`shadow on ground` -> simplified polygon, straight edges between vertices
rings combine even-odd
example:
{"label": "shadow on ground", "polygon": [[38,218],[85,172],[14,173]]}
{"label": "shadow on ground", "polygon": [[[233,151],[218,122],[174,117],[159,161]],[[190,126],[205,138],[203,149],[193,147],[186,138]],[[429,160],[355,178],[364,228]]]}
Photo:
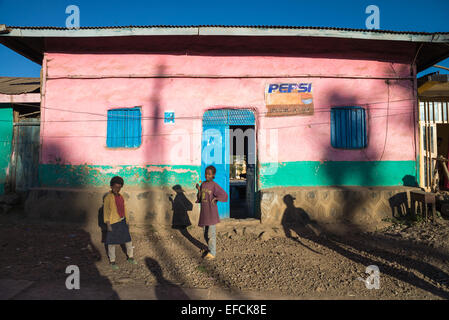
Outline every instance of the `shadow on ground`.
{"label": "shadow on ground", "polygon": [[[54,289],[54,283],[61,283],[54,292],[35,293],[31,292],[26,296],[30,299],[77,299],[78,295],[86,294],[92,299],[119,299],[108,278],[101,275],[96,266],[97,262],[101,261],[101,255],[91,238],[90,234],[81,228],[70,225],[35,223],[2,223],[0,227],[0,244],[2,251],[0,258],[0,264],[2,268],[1,278],[10,279],[19,279],[37,282],[41,283],[44,287],[47,285]],[[80,272],[80,290],[68,290],[65,286],[65,280],[73,273],[66,273],[66,268],[71,265],[76,265]],[[101,297],[96,294],[89,294],[96,288],[101,288]]]}
{"label": "shadow on ground", "polygon": [[[360,232],[355,225],[352,234],[338,235],[317,225],[314,225],[322,232],[314,232],[306,227],[308,214],[301,208],[295,207],[293,203],[294,198],[288,194],[284,199],[286,203],[287,207],[284,213],[283,226],[286,237],[293,238],[291,233],[292,229],[300,238],[307,239],[328,248],[353,261],[361,264],[365,266],[374,265],[378,266],[381,273],[392,277],[445,299],[449,299],[449,291],[440,288],[434,284],[415,275],[411,270],[415,270],[424,276],[423,278],[431,280],[438,283],[442,279],[449,279],[449,274],[442,270],[425,261],[424,257],[430,257],[445,261],[449,261],[449,256],[446,252],[420,244],[411,244],[410,241],[385,237],[381,235]],[[368,253],[369,257],[359,254],[347,248],[351,248],[361,252]],[[399,254],[394,251],[398,248],[402,248],[404,253]],[[298,238],[294,240],[304,246]],[[401,267],[394,267],[391,265],[397,265]]]}
{"label": "shadow on ground", "polygon": [[168,280],[164,278],[162,269],[158,262],[154,259],[147,257],[145,259],[145,263],[149,271],[153,274],[157,281],[155,288],[155,292],[157,299],[162,300],[190,300],[186,293],[178,286],[174,284]]}

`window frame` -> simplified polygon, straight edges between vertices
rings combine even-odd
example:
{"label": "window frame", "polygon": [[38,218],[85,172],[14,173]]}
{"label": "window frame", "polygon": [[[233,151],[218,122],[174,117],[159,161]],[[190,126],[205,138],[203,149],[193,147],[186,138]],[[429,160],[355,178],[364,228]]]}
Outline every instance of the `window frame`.
{"label": "window frame", "polygon": [[[118,108],[108,109],[107,112],[106,147],[109,149],[136,149],[142,146],[142,141],[142,109],[139,105],[135,107],[127,108]],[[118,120],[123,121],[122,125],[125,131],[123,137],[118,136],[117,133],[113,134],[114,130],[118,130],[114,126],[111,121],[114,121],[113,117],[121,117],[124,115],[116,114],[112,114],[118,112],[130,112],[133,111],[138,111],[138,122],[137,129],[130,129],[138,133],[137,139],[138,143],[132,142],[133,137],[130,138],[129,132],[125,132],[131,128],[133,124],[132,121],[134,120],[129,118],[128,119],[129,115],[125,115],[123,119]],[[122,138],[124,142],[115,142],[112,140]]]}
{"label": "window frame", "polygon": [[[330,114],[330,134],[331,146],[336,149],[347,150],[357,150],[366,149],[368,145],[368,132],[367,109],[360,106],[339,106],[337,107],[331,107]],[[352,121],[352,112],[362,111],[361,116],[360,123]],[[338,118],[337,113],[343,110],[347,111],[344,116],[346,118]],[[364,135],[361,137],[358,136],[359,133]],[[358,121],[358,117],[354,120]],[[354,122],[355,124],[355,131],[354,128]],[[355,140],[355,147],[354,143]]]}

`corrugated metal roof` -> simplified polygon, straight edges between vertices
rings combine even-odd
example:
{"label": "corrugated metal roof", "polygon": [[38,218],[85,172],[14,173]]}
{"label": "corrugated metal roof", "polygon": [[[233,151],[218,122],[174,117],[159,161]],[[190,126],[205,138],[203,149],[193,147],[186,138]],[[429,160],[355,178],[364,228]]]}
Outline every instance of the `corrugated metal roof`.
{"label": "corrugated metal roof", "polygon": [[36,92],[40,92],[40,78],[18,77],[0,77],[0,93],[3,94],[14,95],[28,93]]}
{"label": "corrugated metal roof", "polygon": [[263,39],[268,37],[315,38],[328,38],[352,40],[409,42],[420,46],[416,58],[416,64],[419,72],[431,66],[435,63],[449,57],[449,32],[436,32],[432,33],[426,32],[358,29],[330,27],[299,26],[241,25],[156,25],[136,26],[132,25],[126,26],[88,26],[77,29],[70,29],[62,27],[44,26],[7,26],[0,23],[0,42],[15,51],[40,64],[45,50],[44,39],[57,38],[95,38],[118,37],[159,36],[199,36],[205,38],[212,36],[217,37],[251,37]]}
{"label": "corrugated metal roof", "polygon": [[[429,35],[438,34],[449,34],[449,32],[427,32],[407,31],[403,31],[367,29],[341,28],[337,27],[328,27],[306,26],[284,26],[262,25],[129,25],[127,26],[92,26],[80,27],[79,29],[83,30],[106,29],[118,29],[141,28],[233,28],[276,29],[294,29],[327,30],[358,32],[388,33],[395,34]],[[27,29],[38,30],[73,30],[64,27],[44,26],[8,26],[7,28]]]}
{"label": "corrugated metal roof", "polygon": [[22,27],[6,26],[0,24],[0,38],[6,37],[25,38],[40,38],[63,37],[77,38],[88,37],[109,37],[132,36],[230,36],[267,37],[318,37],[371,40],[400,41],[428,43],[449,43],[449,32],[438,32],[432,33],[426,32],[358,29],[329,27],[297,26],[263,26],[257,25],[253,26],[225,25],[176,25],[118,26],[81,27],[78,29],[71,29],[62,27],[42,26],[28,26]]}

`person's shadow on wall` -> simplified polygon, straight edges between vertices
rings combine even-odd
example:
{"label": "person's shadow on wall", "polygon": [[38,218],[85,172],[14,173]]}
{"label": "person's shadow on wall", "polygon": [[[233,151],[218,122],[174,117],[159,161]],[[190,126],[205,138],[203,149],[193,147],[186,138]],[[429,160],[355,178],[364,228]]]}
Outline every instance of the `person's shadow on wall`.
{"label": "person's shadow on wall", "polygon": [[173,215],[172,220],[172,228],[185,228],[191,225],[191,222],[187,211],[191,211],[193,208],[193,204],[187,198],[184,193],[184,191],[180,185],[176,185],[171,188],[176,192],[175,198],[173,200],[172,195],[169,195],[169,199],[172,204]]}
{"label": "person's shadow on wall", "polygon": [[[285,210],[281,221],[286,237],[291,239],[297,242],[308,249],[316,253],[321,254],[306,245],[300,241],[299,237],[310,239],[324,235],[317,225],[315,221],[310,219],[310,218],[306,211],[301,208],[295,207],[294,202],[295,198],[289,194],[284,196],[283,200],[286,205],[286,209]],[[292,233],[292,231],[298,235],[296,238]]]}
{"label": "person's shadow on wall", "polygon": [[156,284],[155,291],[156,297],[160,300],[190,300],[186,293],[182,290],[182,288],[172,283],[168,280],[163,277],[163,272],[158,262],[154,259],[148,257],[144,259],[148,269],[155,277],[157,281],[157,286]]}
{"label": "person's shadow on wall", "polygon": [[101,233],[101,243],[103,243],[106,256],[108,256],[108,253],[107,246],[105,243],[107,232],[107,226],[104,222],[104,200],[106,196],[109,193],[105,193],[103,196],[102,206],[99,208],[98,213],[98,225],[100,229]]}
{"label": "person's shadow on wall", "polygon": [[402,180],[404,186],[413,187],[419,187],[419,185],[415,177],[410,175],[405,175]]}
{"label": "person's shadow on wall", "polygon": [[170,194],[169,199],[172,204],[173,217],[172,220],[172,229],[178,229],[182,235],[198,248],[203,251],[207,251],[207,247],[202,243],[193,237],[188,231],[187,227],[191,226],[191,222],[189,217],[188,212],[193,210],[193,205],[191,201],[185,196],[185,192],[180,185],[175,185],[172,189],[176,192],[175,199]]}

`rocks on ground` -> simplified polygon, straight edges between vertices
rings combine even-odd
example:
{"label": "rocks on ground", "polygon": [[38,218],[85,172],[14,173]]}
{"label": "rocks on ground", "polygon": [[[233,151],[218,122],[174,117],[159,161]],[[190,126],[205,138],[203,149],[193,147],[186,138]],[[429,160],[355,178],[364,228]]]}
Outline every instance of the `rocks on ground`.
{"label": "rocks on ground", "polygon": [[[352,297],[382,299],[398,298],[449,299],[449,250],[447,243],[449,228],[447,221],[441,219],[438,224],[427,224],[409,227],[393,225],[387,229],[370,233],[322,237],[302,229],[291,230],[288,238],[283,227],[269,227],[254,223],[242,224],[222,224],[217,227],[217,256],[215,260],[207,261],[201,258],[206,247],[201,228],[192,225],[184,230],[148,227],[130,227],[137,265],[127,264],[125,252],[116,247],[117,262],[120,270],[111,270],[100,234],[89,233],[77,227],[39,224],[32,225],[17,222],[0,224],[0,271],[3,277],[29,280],[66,279],[65,268],[70,264],[78,265],[84,282],[99,279],[111,284],[129,285],[138,284],[200,288],[220,287],[239,291],[267,291],[300,296],[327,297]],[[369,290],[359,278],[367,279],[366,267],[370,265],[376,265],[380,268],[381,290]]]}

